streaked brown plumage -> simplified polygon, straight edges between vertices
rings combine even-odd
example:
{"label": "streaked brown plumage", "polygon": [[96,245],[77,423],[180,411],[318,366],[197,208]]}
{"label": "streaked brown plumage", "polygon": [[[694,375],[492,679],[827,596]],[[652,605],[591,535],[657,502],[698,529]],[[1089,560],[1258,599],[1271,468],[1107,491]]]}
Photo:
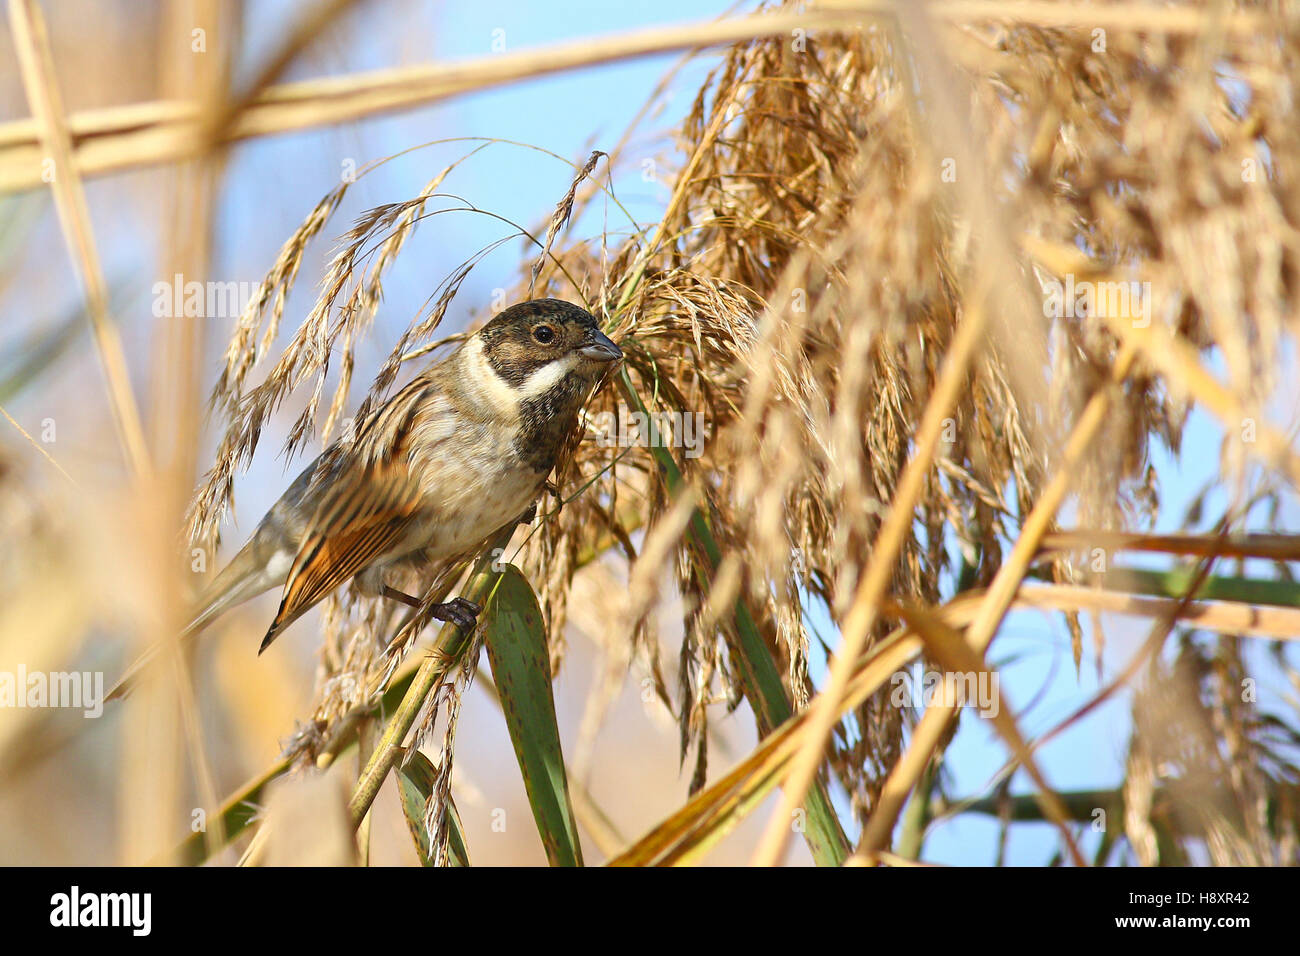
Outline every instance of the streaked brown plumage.
{"label": "streaked brown plumage", "polygon": [[[283,584],[282,601],[261,645],[263,651],[283,630],[340,585],[354,578],[363,593],[414,600],[387,586],[388,571],[405,563],[431,563],[471,551],[504,526],[518,520],[537,499],[588,394],[621,353],[584,309],[558,299],[537,299],[503,310],[445,360],[426,369],[309,465],[263,518],[248,542],[206,589],[185,635],[193,635],[230,607]],[[460,599],[438,606],[434,616],[467,624],[478,609]],[[120,696],[148,657],[134,665],[109,697]]]}

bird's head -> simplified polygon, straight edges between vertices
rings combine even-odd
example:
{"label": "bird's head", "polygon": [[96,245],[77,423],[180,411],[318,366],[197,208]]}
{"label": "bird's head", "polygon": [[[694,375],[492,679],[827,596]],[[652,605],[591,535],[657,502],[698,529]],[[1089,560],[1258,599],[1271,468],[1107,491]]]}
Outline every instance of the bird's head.
{"label": "bird's head", "polygon": [[574,426],[578,412],[599,380],[624,354],[602,331],[594,317],[581,307],[559,299],[547,298],[520,302],[500,312],[471,337],[464,350],[463,367],[474,382],[472,386],[490,405],[522,423],[518,443],[522,453],[539,469],[548,470],[561,442]]}
{"label": "bird's head", "polygon": [[525,399],[539,397],[558,381],[573,376],[592,385],[611,364],[622,358],[622,351],[600,329],[596,319],[581,307],[559,299],[545,298],[518,303],[505,309],[479,330],[483,356],[496,374]]}

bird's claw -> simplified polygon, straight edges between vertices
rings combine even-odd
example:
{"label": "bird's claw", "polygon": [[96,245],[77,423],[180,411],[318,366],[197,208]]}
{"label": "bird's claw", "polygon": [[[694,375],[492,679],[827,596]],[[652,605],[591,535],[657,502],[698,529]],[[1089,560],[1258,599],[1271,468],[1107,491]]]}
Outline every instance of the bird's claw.
{"label": "bird's claw", "polygon": [[450,601],[432,606],[431,614],[435,619],[445,622],[453,623],[463,631],[472,631],[477,623],[477,616],[482,610],[481,606],[464,598],[458,597]]}
{"label": "bird's claw", "polygon": [[537,513],[537,503],[535,500],[524,513],[518,518],[518,524],[524,525],[531,524],[536,517]]}

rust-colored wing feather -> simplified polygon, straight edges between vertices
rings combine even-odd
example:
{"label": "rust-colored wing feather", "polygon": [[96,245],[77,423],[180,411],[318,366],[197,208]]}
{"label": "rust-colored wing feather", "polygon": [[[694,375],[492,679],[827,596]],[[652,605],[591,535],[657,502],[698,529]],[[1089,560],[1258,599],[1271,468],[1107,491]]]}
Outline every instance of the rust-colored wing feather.
{"label": "rust-colored wing feather", "polygon": [[360,470],[331,488],[320,504],[288,574],[280,607],[259,649],[259,654],[290,624],[336,588],[396,547],[409,529],[421,505],[420,487],[401,464]]}

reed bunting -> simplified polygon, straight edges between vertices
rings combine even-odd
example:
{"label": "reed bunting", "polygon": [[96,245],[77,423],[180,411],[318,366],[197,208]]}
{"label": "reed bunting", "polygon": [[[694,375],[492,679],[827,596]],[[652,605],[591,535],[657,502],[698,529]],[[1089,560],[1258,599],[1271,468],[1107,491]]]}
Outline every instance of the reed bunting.
{"label": "reed bunting", "polygon": [[[472,552],[508,524],[522,519],[541,493],[562,446],[592,390],[622,354],[586,310],[565,301],[547,298],[522,302],[500,312],[444,360],[426,369],[309,465],[268,512],[245,545],[204,591],[183,637],[195,634],[225,610],[276,587],[284,587],[279,608],[260,646],[259,653],[296,620],[340,585],[354,578],[362,594],[387,597],[418,607],[419,600],[388,585],[389,572],[404,566],[435,562]],[[432,608],[435,618],[472,628],[479,607],[460,597]],[[152,653],[132,666],[109,698],[122,696]]]}

